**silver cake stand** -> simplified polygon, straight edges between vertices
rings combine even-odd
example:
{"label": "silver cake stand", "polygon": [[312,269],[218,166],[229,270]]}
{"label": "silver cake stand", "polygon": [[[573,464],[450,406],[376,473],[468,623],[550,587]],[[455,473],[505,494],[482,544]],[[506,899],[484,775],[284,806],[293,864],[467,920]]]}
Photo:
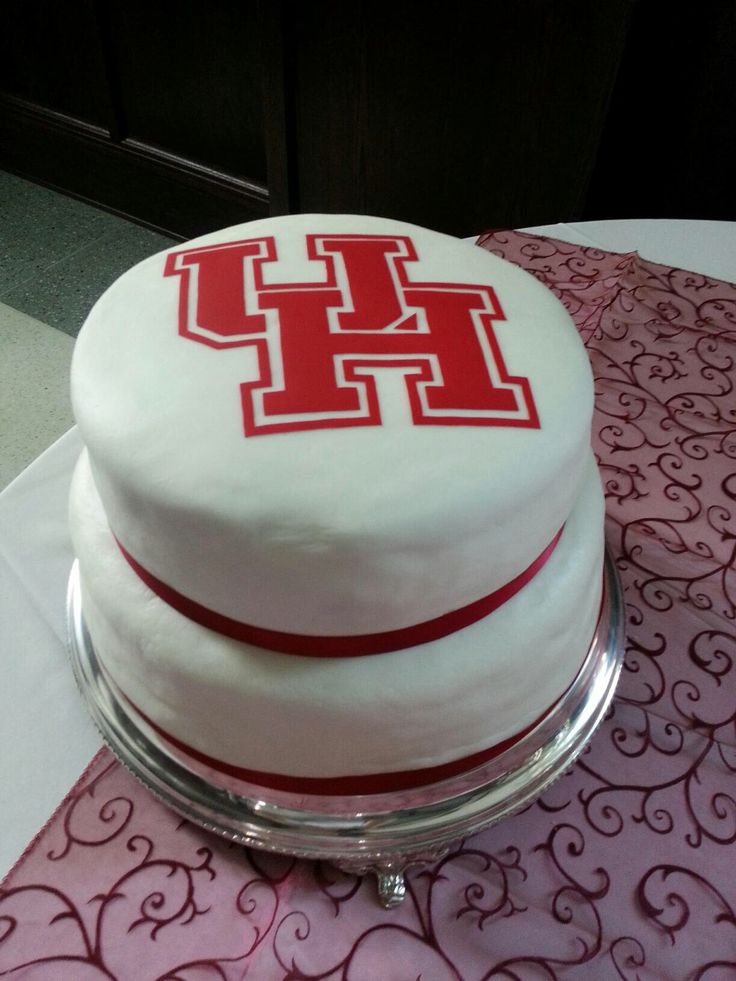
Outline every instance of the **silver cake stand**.
{"label": "silver cake stand", "polygon": [[612,560],[607,554],[604,572],[604,597],[600,619],[582,668],[565,695],[531,732],[493,760],[473,770],[420,789],[376,795],[338,797],[289,794],[246,783],[209,768],[163,740],[120,694],[100,663],[89,636],[83,615],[77,563],[71,572],[68,595],[69,648],[77,684],[102,735],[114,754],[150,790],[177,813],[210,831],[247,846],[308,859],[327,860],[348,873],[376,874],[380,901],[387,908],[401,903],[405,892],[404,874],[408,867],[438,860],[458,841],[524,808],[569,768],[594,733],[612,699],[623,658],[623,606],[620,583]]}

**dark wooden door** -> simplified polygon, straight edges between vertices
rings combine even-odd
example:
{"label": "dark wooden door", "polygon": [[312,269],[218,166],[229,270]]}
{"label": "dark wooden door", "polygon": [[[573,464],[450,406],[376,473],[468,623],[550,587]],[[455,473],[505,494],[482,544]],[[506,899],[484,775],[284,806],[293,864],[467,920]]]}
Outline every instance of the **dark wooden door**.
{"label": "dark wooden door", "polygon": [[[655,203],[648,215],[696,213],[703,203],[673,208],[674,193],[693,194],[678,177],[699,157],[693,131],[710,147],[716,118],[722,143],[734,140],[733,86],[728,86],[736,21],[732,6],[708,0],[716,13],[693,22],[664,14],[661,2],[566,0],[425,0],[421,2],[370,0],[158,0],[6,0],[0,11],[0,166],[181,237],[265,215],[301,210],[370,213],[405,219],[453,233],[642,211],[641,198]],[[629,160],[629,176],[641,175],[639,199],[628,196],[620,179],[632,118],[642,139],[644,102],[635,85],[641,77],[658,84],[657,109],[665,127],[650,139],[646,167]],[[666,102],[664,64],[681,57],[688,33],[698,41],[698,74],[679,84],[687,114]],[[711,217],[732,217],[733,183],[722,166],[708,188]],[[664,165],[668,168],[665,192],[654,194]]]}

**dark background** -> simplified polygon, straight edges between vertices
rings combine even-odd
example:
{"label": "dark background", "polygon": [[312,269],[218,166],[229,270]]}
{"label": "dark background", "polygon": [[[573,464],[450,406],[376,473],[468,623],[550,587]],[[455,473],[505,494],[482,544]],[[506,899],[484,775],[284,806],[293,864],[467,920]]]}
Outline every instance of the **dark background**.
{"label": "dark background", "polygon": [[76,0],[6,0],[0,11],[0,167],[177,236],[188,237],[238,221],[293,211],[333,211],[387,215],[463,236],[492,228],[591,218],[628,217],[687,217],[736,219],[733,165],[736,137],[736,3],[704,0],[692,5],[652,0],[428,0],[424,2],[328,0]]}

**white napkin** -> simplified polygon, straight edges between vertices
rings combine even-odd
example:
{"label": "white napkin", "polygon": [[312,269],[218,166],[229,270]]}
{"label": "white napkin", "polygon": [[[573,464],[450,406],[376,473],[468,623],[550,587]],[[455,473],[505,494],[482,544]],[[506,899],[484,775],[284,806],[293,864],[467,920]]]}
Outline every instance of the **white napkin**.
{"label": "white napkin", "polygon": [[44,825],[99,747],[101,741],[76,690],[66,651],[66,585],[72,562],[72,551],[67,528],[67,503],[72,470],[82,445],[75,428],[59,439],[0,494],[0,652],[4,681],[0,686],[0,878],[6,873],[36,832]]}

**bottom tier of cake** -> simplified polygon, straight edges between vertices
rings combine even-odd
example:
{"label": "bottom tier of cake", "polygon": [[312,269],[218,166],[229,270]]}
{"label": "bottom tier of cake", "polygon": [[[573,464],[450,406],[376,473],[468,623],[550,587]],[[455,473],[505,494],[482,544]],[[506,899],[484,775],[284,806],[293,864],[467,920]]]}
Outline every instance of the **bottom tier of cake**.
{"label": "bottom tier of cake", "polygon": [[71,497],[71,530],[80,570],[85,619],[101,665],[127,700],[165,738],[227,772],[240,772],[260,784],[287,789],[340,787],[346,793],[379,791],[439,779],[445,767],[470,764],[519,738],[562,697],[578,673],[593,637],[600,612],[603,557],[603,496],[593,458],[578,499],[549,560],[527,585],[489,616],[436,641],[385,654],[356,657],[308,657],[277,653],[229,639],[191,621],[150,591],[125,560],[109,528],[84,454],[76,470]]}

